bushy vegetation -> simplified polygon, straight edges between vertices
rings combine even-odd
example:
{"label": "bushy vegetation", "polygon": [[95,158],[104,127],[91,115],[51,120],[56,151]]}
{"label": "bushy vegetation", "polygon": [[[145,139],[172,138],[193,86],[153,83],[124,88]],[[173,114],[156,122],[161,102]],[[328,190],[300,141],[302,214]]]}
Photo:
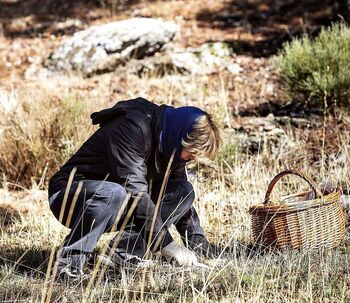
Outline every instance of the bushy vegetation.
{"label": "bushy vegetation", "polygon": [[[70,97],[64,97],[60,98],[53,96],[33,96],[27,92],[23,92],[23,95],[13,95],[7,96],[3,93],[1,98],[11,98],[13,103],[13,107],[0,106],[0,124],[4,129],[0,137],[1,148],[0,149],[0,169],[3,173],[3,181],[10,181],[10,185],[30,187],[34,184],[38,184],[47,171],[51,174],[75,151],[86,135],[86,131],[89,131],[89,126],[82,127],[84,124],[83,119],[89,116],[84,109],[82,100]],[[8,100],[0,100],[0,105],[9,104]],[[77,130],[78,126],[82,129]],[[85,123],[89,122],[87,118]],[[35,98],[35,102],[31,101]]]}
{"label": "bushy vegetation", "polygon": [[285,84],[289,93],[295,98],[301,95],[306,100],[312,104],[322,108],[326,105],[337,104],[344,108],[349,108],[350,102],[350,29],[345,23],[337,23],[328,28],[323,28],[318,36],[314,40],[306,35],[300,38],[296,38],[290,42],[286,43],[275,60],[278,69],[281,77]]}

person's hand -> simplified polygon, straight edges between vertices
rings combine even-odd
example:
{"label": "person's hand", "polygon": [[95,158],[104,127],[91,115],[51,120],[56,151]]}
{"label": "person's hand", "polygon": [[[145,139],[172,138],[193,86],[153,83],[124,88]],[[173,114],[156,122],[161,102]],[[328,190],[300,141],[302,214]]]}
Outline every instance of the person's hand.
{"label": "person's hand", "polygon": [[197,265],[198,261],[196,255],[191,251],[185,247],[180,245],[175,242],[171,242],[171,243],[164,247],[161,251],[162,256],[169,260],[174,259],[179,266],[186,266]]}

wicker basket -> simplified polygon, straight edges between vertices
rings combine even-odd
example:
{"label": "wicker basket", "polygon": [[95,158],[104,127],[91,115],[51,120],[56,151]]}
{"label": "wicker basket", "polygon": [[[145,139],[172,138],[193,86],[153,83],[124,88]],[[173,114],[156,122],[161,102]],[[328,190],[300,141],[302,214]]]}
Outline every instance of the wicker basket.
{"label": "wicker basket", "polygon": [[[340,200],[340,191],[337,189],[328,194],[324,195],[317,189],[311,179],[303,173],[297,170],[291,169],[279,173],[269,184],[265,197],[264,204],[250,207],[249,211],[252,215],[252,226],[254,239],[256,243],[265,246],[277,248],[307,249],[314,248],[327,247],[331,248],[336,246],[343,240],[345,231],[345,221],[344,214]],[[271,204],[270,195],[276,183],[284,176],[290,174],[296,175],[308,182],[312,189],[310,192],[315,199],[304,200],[308,193],[300,193],[286,197],[276,205]]]}

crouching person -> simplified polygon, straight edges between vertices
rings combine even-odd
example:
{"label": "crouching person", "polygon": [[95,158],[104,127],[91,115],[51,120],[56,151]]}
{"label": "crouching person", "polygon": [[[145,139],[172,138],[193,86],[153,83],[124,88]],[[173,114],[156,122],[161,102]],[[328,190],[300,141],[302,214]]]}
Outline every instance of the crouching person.
{"label": "crouching person", "polygon": [[[214,245],[209,243],[205,236],[196,211],[193,206],[194,192],[191,183],[187,180],[186,163],[198,156],[211,158],[215,155],[221,142],[218,129],[209,114],[196,107],[182,107],[176,108],[164,105],[158,106],[142,98],[119,102],[111,108],[102,110],[91,115],[92,123],[101,125],[95,132],[51,179],[49,185],[49,201],[52,212],[61,223],[71,229],[61,246],[58,270],[62,279],[84,277],[83,267],[89,254],[94,250],[101,235],[107,231],[124,229],[109,244],[109,261],[116,265],[137,265],[148,252],[158,252],[168,260],[175,260],[178,265],[194,265],[197,261],[197,256],[215,257],[221,251]],[[186,246],[180,245],[173,241],[168,229],[174,223]],[[126,215],[131,208],[131,217]]]}

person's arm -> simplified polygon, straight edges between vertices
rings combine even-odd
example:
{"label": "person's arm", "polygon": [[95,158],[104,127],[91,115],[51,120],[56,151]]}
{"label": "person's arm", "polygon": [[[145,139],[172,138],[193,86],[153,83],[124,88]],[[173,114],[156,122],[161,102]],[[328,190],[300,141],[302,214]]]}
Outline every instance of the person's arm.
{"label": "person's arm", "polygon": [[[151,227],[155,209],[155,205],[147,192],[148,188],[148,184],[146,179],[147,171],[145,160],[146,155],[150,147],[147,139],[150,134],[144,134],[145,130],[140,127],[136,123],[125,118],[120,118],[116,123],[112,123],[104,126],[104,133],[108,158],[110,165],[112,179],[124,186],[127,192],[131,193],[133,201],[140,193],[141,197],[136,206],[134,213],[134,222],[140,226],[144,226],[145,230],[146,241],[148,241],[152,227]],[[163,222],[160,217],[160,213],[157,213],[151,238],[153,245],[158,242],[163,242],[164,246],[172,242],[172,238],[163,225]],[[164,236],[164,240],[158,238]]]}
{"label": "person's arm", "polygon": [[[175,225],[183,240],[185,240],[187,236],[190,236],[195,234],[204,236],[204,231],[200,224],[200,220],[198,215],[193,205],[191,207],[179,220]],[[172,171],[170,175],[170,179],[175,180],[181,179],[182,180],[188,180],[187,175],[186,163],[181,163],[175,167]]]}
{"label": "person's arm", "polygon": [[182,163],[175,165],[172,169],[169,178],[169,179],[174,180],[187,180],[187,174],[186,163]]}

